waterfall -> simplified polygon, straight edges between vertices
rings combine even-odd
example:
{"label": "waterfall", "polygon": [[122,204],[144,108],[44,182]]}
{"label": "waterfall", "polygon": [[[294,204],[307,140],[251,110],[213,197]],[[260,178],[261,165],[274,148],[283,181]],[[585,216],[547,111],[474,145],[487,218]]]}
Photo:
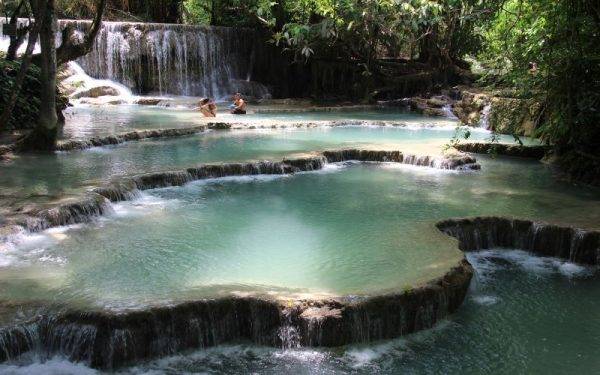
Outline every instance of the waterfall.
{"label": "waterfall", "polygon": [[458,118],[454,113],[452,109],[452,105],[451,104],[447,104],[442,107],[442,110],[445,116],[446,117],[453,120],[458,120]]}
{"label": "waterfall", "polygon": [[473,251],[496,248],[520,249],[528,251],[541,256],[550,256],[581,264],[594,265],[600,264],[600,231],[595,231],[554,225],[526,220],[497,217],[477,217],[461,219],[449,219],[438,223],[437,226],[441,231],[458,239],[460,249],[464,251]]}
{"label": "waterfall", "polygon": [[481,112],[480,119],[478,125],[481,128],[485,128],[483,129],[489,130],[489,119],[492,107],[490,103],[487,103],[483,108]]}
{"label": "waterfall", "polygon": [[[119,91],[130,90],[137,94],[156,93],[162,95],[177,95],[225,98],[236,92],[240,92],[246,96],[257,98],[269,98],[271,93],[266,85],[251,80],[256,63],[263,41],[255,30],[229,27],[212,27],[172,24],[109,22],[103,22],[91,52],[77,60],[77,64],[70,67],[80,77],[84,77],[87,83],[91,78],[114,81],[102,86],[112,86],[116,83]],[[62,31],[68,25],[75,27],[76,36],[82,38],[92,22],[83,20],[59,20],[59,27]],[[0,17],[0,50],[7,51],[10,41],[9,37],[3,35],[2,30],[7,20]],[[26,25],[29,21],[25,19],[19,19],[19,25]],[[25,42],[18,51],[23,52],[26,46]],[[56,39],[59,45],[61,36],[59,32]],[[40,52],[37,45],[36,52]]]}
{"label": "waterfall", "polygon": [[[235,92],[240,92],[247,96],[260,98],[269,97],[269,89],[261,83],[251,81],[256,45],[262,42],[254,30],[249,29],[144,23],[104,22],[91,52],[77,61],[89,76],[99,79],[107,79],[123,84],[137,94],[156,93],[163,95],[179,95],[224,98]],[[64,20],[60,22],[62,28],[69,24],[75,27],[78,33],[83,33],[90,25],[90,21],[68,21]]]}

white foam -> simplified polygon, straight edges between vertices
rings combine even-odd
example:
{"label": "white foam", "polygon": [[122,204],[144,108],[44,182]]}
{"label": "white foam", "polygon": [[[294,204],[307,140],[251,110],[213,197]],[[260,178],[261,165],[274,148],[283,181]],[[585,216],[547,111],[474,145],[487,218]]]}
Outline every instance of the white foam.
{"label": "white foam", "polygon": [[113,217],[132,217],[144,215],[177,207],[180,205],[181,201],[177,199],[168,199],[156,196],[148,193],[140,192],[138,196],[135,199],[112,204],[113,213],[103,220],[109,220]]}
{"label": "white foam", "polygon": [[486,282],[494,272],[495,272],[505,267],[493,259],[501,259],[509,262],[517,266],[526,271],[540,276],[554,274],[560,274],[569,278],[584,277],[591,276],[594,272],[594,268],[575,264],[561,259],[550,257],[542,257],[522,250],[500,249],[492,249],[483,251],[467,253],[467,258],[477,271],[477,281]]}
{"label": "white foam", "polygon": [[499,302],[499,298],[495,296],[487,295],[474,295],[476,296],[472,296],[472,300],[476,303],[481,305],[488,306],[493,305]]}
{"label": "white foam", "polygon": [[238,183],[242,184],[245,183],[268,182],[281,179],[289,178],[292,175],[288,174],[265,174],[263,175],[255,175],[233,176],[215,178],[211,178],[202,180],[196,180],[188,183],[183,187],[199,187],[205,185],[219,184],[228,183]]}
{"label": "white foam", "polygon": [[39,361],[39,360],[24,364],[4,364],[0,365],[0,373],[10,375],[59,375],[92,375],[99,374],[99,372],[82,364],[77,364],[60,357],[55,357],[45,361]]}
{"label": "white foam", "polygon": [[71,225],[55,227],[39,232],[34,233],[28,232],[24,229],[15,234],[8,236],[0,245],[0,268],[29,265],[33,262],[43,262],[57,264],[64,264],[68,261],[64,258],[45,253],[47,249],[69,238],[68,232],[75,229],[82,228],[82,224]]}
{"label": "white foam", "polygon": [[327,353],[318,350],[303,348],[305,349],[294,349],[278,350],[272,355],[276,358],[289,358],[302,363],[310,363],[315,364],[323,362],[328,356]]}
{"label": "white foam", "polygon": [[113,88],[119,92],[119,96],[107,96],[108,100],[122,100],[127,103],[132,103],[136,98],[128,87],[113,81],[105,79],[96,79],[88,75],[78,63],[72,61],[67,64],[69,68],[74,74],[64,80],[63,83],[68,84],[78,84],[82,86],[70,95],[73,97],[84,91],[86,91],[92,88],[105,86]]}
{"label": "white foam", "polygon": [[570,278],[577,277],[581,277],[590,276],[594,273],[591,267],[587,267],[568,262],[559,262],[555,265],[560,273],[565,276]]}
{"label": "white foam", "polygon": [[427,166],[421,166],[412,164],[408,164],[393,162],[384,162],[382,163],[376,162],[376,164],[381,168],[390,170],[407,171],[413,174],[431,175],[452,174],[462,174],[472,172],[471,170],[445,169]]}
{"label": "white foam", "polygon": [[348,350],[345,354],[345,359],[350,363],[351,367],[356,368],[368,367],[369,366],[385,357],[392,355],[396,358],[401,357],[406,354],[407,349],[403,340],[393,340],[382,344]]}
{"label": "white foam", "polygon": [[317,174],[323,174],[336,173],[348,168],[353,165],[360,164],[360,162],[354,161],[343,161],[345,162],[329,163],[325,163],[321,169],[310,171],[305,171],[297,173],[299,174],[306,174],[310,173]]}

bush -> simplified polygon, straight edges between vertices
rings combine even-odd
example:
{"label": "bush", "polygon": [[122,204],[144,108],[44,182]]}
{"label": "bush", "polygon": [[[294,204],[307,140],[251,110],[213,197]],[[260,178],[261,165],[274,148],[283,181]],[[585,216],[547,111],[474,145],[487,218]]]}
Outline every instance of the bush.
{"label": "bush", "polygon": [[[2,130],[27,129],[32,128],[36,125],[39,110],[40,100],[40,80],[39,82],[40,71],[37,66],[31,65],[26,75],[20,92],[8,123],[2,125]],[[20,62],[10,62],[2,59],[0,62],[0,108],[5,108],[14,88],[16,77],[20,68]],[[68,98],[61,94],[57,89],[57,110],[60,119],[60,113],[68,106]]]}

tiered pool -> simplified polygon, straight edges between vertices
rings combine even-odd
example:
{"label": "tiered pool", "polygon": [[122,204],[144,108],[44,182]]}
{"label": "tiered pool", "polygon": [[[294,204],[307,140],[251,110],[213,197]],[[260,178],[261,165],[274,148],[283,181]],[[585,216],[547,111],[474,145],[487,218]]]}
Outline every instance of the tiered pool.
{"label": "tiered pool", "polygon": [[398,109],[360,110],[353,110],[345,111],[341,110],[329,111],[312,108],[307,112],[302,107],[294,109],[288,112],[283,111],[279,112],[270,108],[266,113],[260,113],[260,106],[257,113],[251,110],[249,114],[244,116],[236,116],[220,111],[216,119],[205,118],[196,110],[189,108],[194,105],[186,102],[184,106],[171,107],[131,105],[107,105],[103,106],[87,105],[79,105],[68,109],[65,114],[67,120],[63,134],[64,138],[76,139],[107,135],[116,133],[142,129],[154,129],[200,125],[213,120],[229,122],[243,122],[258,125],[267,125],[284,123],[326,121],[392,121],[414,127],[425,126],[455,126],[457,121],[443,118],[423,116]]}
{"label": "tiered pool", "polygon": [[[21,205],[25,201],[50,201],[66,195],[80,192],[87,187],[96,185],[111,177],[153,171],[170,170],[208,162],[225,162],[255,160],[279,160],[286,157],[309,152],[344,147],[395,149],[423,155],[438,155],[454,134],[455,122],[397,112],[384,111],[367,115],[361,112],[352,112],[350,118],[371,117],[375,120],[392,119],[408,125],[395,127],[367,126],[346,126],[259,130],[211,131],[192,136],[178,138],[150,139],[113,146],[95,148],[81,152],[60,153],[50,156],[22,156],[10,163],[0,165],[0,184],[3,188],[3,197],[10,205]],[[141,106],[110,106],[106,107],[75,107],[65,126],[65,132],[73,138],[112,134],[135,129],[170,128],[187,127],[203,123],[196,112]],[[485,140],[490,133],[476,129],[472,134],[472,140]],[[335,113],[336,119],[344,123],[344,117],[343,113]],[[503,141],[511,143],[512,137],[503,137]],[[257,120],[256,124],[263,124],[263,120]],[[253,121],[250,114],[247,121]],[[188,118],[193,115],[194,122]]]}
{"label": "tiered pool", "polygon": [[[47,306],[62,305],[121,311],[224,295],[263,295],[285,299],[371,296],[409,289],[440,276],[463,257],[455,242],[435,229],[435,224],[445,218],[484,215],[514,216],[597,229],[600,218],[600,191],[555,180],[552,169],[536,161],[478,156],[482,171],[461,172],[389,163],[334,163],[319,171],[275,176],[244,176],[192,182],[183,186],[148,190],[129,201],[111,204],[111,212],[87,223],[13,237],[0,255],[0,289],[6,311],[2,321],[24,321]],[[226,346],[144,363],[123,372],[166,372],[281,373],[393,372],[459,373],[470,367],[473,373],[520,371],[537,372],[564,369],[591,372],[600,366],[595,355],[600,349],[600,319],[592,313],[600,307],[600,286],[596,270],[561,261],[537,258],[518,251],[468,254],[477,274],[464,306],[451,319],[432,330],[400,340],[329,350],[297,349],[276,350],[255,346]],[[1,167],[0,184],[15,206],[31,200],[31,193],[55,197],[78,194],[115,176],[188,167],[205,162],[272,160],[334,148],[394,149],[421,154],[437,154],[455,131],[443,123],[439,128],[342,126],[312,129],[213,131],[187,137],[133,142],[46,157],[21,157]],[[56,358],[39,365],[35,354],[0,367],[7,372],[52,371],[76,373],[92,369]],[[136,128],[153,121],[143,113],[157,109],[137,108],[129,124]],[[489,134],[475,131],[472,137],[481,140]],[[384,113],[393,120],[405,115]],[[365,119],[378,114],[356,113]],[[415,117],[416,122],[433,120]]]}

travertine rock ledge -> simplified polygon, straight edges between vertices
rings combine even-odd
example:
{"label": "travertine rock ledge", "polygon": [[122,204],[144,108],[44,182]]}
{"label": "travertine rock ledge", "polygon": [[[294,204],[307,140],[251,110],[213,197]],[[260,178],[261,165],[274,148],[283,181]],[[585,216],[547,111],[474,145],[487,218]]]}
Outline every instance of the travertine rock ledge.
{"label": "travertine rock ledge", "polygon": [[49,208],[40,209],[21,217],[19,224],[31,231],[38,231],[52,227],[86,222],[95,217],[110,211],[110,202],[129,200],[135,197],[139,191],[172,186],[180,186],[192,181],[199,180],[235,176],[258,175],[278,175],[320,170],[329,162],[355,161],[370,162],[393,162],[418,166],[452,170],[479,170],[480,166],[473,157],[466,154],[456,154],[436,157],[405,154],[399,151],[382,151],[349,149],[328,151],[312,156],[293,159],[285,159],[279,162],[267,161],[239,163],[205,164],[180,170],[148,173],[119,178],[94,189],[81,197],[57,204]]}
{"label": "travertine rock ledge", "polygon": [[474,143],[460,143],[454,146],[458,151],[485,154],[493,154],[538,159],[542,159],[550,149],[550,147],[541,145],[537,146],[514,145],[494,143],[480,143],[476,142]]}
{"label": "travertine rock ledge", "polygon": [[[310,346],[322,346],[329,347],[392,338],[429,328],[458,309],[466,295],[474,270],[464,258],[440,277],[420,285],[378,295],[355,297],[344,296],[319,299],[278,300],[272,297],[257,296],[237,297],[233,296],[176,303],[171,305],[120,312],[72,309],[66,308],[61,311],[42,315],[34,321],[0,330],[0,361],[13,359],[24,353],[37,350],[47,355],[58,354],[100,369],[112,369],[156,357],[175,354],[187,350],[206,347],[243,340],[257,344],[287,347]],[[580,263],[594,265],[600,264],[600,232],[553,225],[525,220],[497,217],[447,219],[436,224],[439,230],[457,238],[456,242],[463,251],[473,251],[493,247],[521,248],[539,255],[548,255]]]}

